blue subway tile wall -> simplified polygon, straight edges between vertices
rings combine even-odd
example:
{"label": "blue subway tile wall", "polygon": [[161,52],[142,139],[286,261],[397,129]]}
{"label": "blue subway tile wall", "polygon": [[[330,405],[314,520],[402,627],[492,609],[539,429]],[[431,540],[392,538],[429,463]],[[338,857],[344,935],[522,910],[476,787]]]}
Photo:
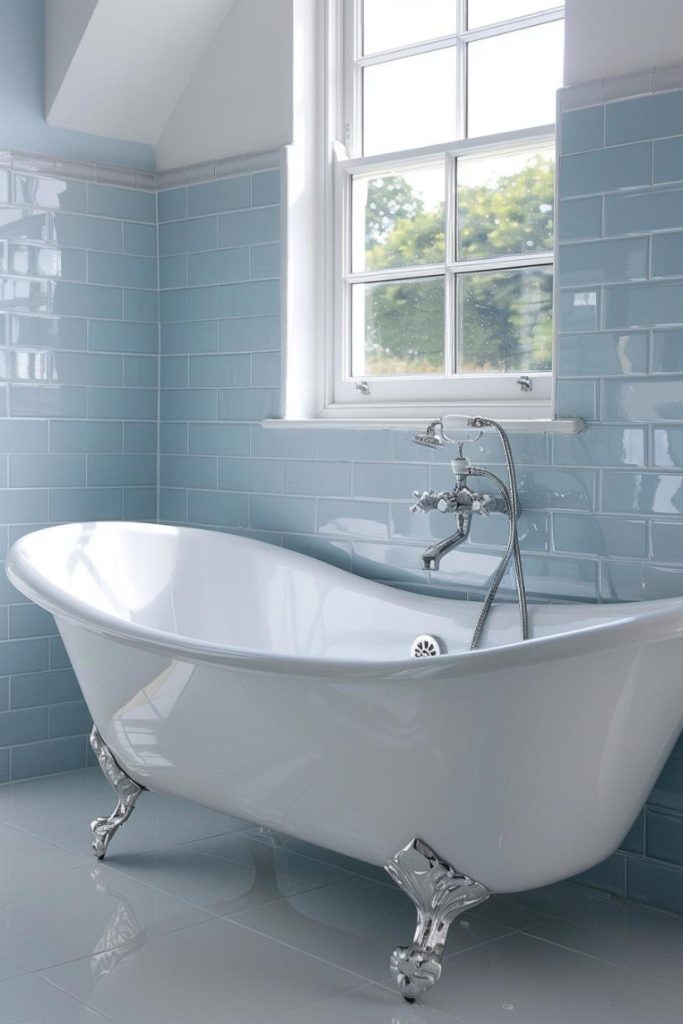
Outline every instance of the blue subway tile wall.
{"label": "blue subway tile wall", "polygon": [[[0,286],[3,296],[0,318],[0,376],[6,399],[0,421],[0,530],[2,557],[9,544],[26,532],[52,523],[98,518],[157,519],[158,294],[155,192],[108,186],[46,176],[3,172],[0,182],[0,234],[3,258]],[[51,618],[12,589],[3,573],[0,599],[0,779],[4,781],[86,766],[89,715]]]}

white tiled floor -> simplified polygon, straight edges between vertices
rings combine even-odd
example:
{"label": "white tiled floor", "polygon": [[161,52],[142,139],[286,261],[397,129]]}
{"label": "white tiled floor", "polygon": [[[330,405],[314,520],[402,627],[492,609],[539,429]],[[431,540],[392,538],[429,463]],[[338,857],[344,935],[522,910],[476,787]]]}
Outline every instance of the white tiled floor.
{"label": "white tiled floor", "polygon": [[143,793],[130,822],[114,837],[105,866],[90,857],[88,821],[113,807],[112,791],[97,769],[2,787],[0,791],[0,1024],[143,1024],[508,1024],[680,1024],[683,1019],[683,919],[629,905],[571,883],[508,898],[494,898],[452,926],[442,980],[420,1005],[408,1006],[393,989],[387,965],[391,948],[410,939],[415,922],[411,904],[379,870],[300,842],[279,840],[241,822],[173,799]]}

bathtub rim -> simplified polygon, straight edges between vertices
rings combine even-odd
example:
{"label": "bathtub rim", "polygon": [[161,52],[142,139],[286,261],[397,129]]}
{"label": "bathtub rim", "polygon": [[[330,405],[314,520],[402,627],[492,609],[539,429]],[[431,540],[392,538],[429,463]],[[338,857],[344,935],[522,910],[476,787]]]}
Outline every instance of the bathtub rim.
{"label": "bathtub rim", "polygon": [[[201,662],[289,675],[320,676],[335,671],[335,682],[354,682],[359,674],[365,679],[408,678],[440,683],[449,676],[454,684],[460,675],[469,676],[505,669],[514,670],[522,664],[537,665],[564,657],[592,654],[620,647],[634,648],[683,637],[683,597],[646,602],[619,603],[607,602],[599,607],[619,609],[613,620],[479,650],[448,653],[433,659],[406,658],[383,660],[344,659],[312,657],[245,648],[198,640],[129,621],[99,610],[46,579],[21,548],[34,535],[57,532],[66,527],[133,526],[150,532],[195,533],[233,537],[248,546],[272,547],[264,541],[196,527],[107,520],[57,524],[26,534],[12,545],[6,557],[5,572],[11,583],[25,596],[58,619],[65,619],[95,634],[103,635],[141,650],[187,662]],[[326,571],[352,578],[368,589],[387,590],[419,600],[420,596],[385,583],[370,580],[305,554],[274,546],[276,550],[286,550],[287,556],[323,567]],[[557,602],[568,608],[583,602]],[[454,600],[436,594],[435,600]]]}

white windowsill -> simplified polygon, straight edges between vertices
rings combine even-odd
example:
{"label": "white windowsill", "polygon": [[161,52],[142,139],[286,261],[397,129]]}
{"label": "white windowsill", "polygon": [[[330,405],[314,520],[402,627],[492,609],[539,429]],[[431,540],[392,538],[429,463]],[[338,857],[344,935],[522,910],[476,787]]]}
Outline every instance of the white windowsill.
{"label": "white windowsill", "polygon": [[[408,430],[424,429],[430,417],[414,418],[378,419],[357,418],[333,419],[321,418],[271,418],[262,421],[262,427],[270,429],[289,429],[306,428],[348,430]],[[579,417],[558,419],[544,418],[518,419],[501,419],[497,420],[505,430],[512,432],[574,434],[581,433],[586,427],[585,421]]]}

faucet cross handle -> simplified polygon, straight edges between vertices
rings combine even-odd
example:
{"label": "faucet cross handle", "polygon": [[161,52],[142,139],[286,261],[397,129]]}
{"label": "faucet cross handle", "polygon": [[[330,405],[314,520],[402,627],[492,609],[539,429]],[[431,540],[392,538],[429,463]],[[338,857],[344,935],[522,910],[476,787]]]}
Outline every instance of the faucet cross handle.
{"label": "faucet cross handle", "polygon": [[437,509],[439,500],[439,496],[432,490],[421,492],[414,490],[413,496],[416,500],[410,507],[411,512],[421,511],[426,512]]}

